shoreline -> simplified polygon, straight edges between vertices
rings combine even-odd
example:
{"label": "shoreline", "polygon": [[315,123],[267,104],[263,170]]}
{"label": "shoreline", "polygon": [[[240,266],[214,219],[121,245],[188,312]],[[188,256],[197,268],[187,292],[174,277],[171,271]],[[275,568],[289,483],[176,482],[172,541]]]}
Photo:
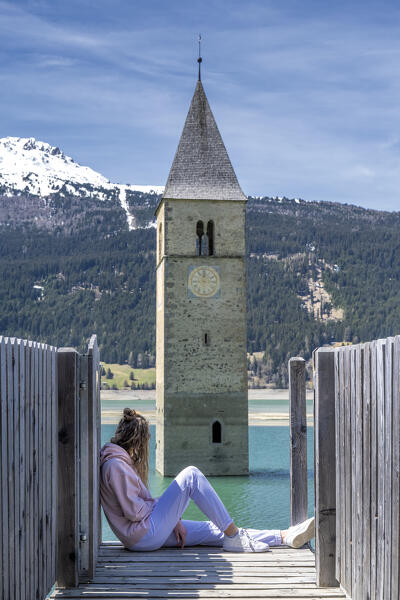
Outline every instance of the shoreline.
{"label": "shoreline", "polygon": [[[155,400],[156,396],[156,390],[133,390],[128,389],[124,390],[101,390],[101,400],[143,400]],[[273,388],[275,389],[266,388],[248,389],[248,400],[288,400],[289,396],[289,389]],[[313,390],[307,389],[306,392],[306,400],[313,400]]]}
{"label": "shoreline", "polygon": [[[289,426],[289,389],[272,389],[264,388],[262,389],[249,389],[249,401],[259,403],[272,404],[271,411],[265,410],[266,407],[262,407],[264,410],[254,407],[249,407],[249,426]],[[108,405],[101,409],[101,420],[103,425],[116,425],[121,417],[121,406],[112,406],[113,402],[125,402],[128,404],[141,403],[140,412],[149,421],[150,425],[155,425],[155,407],[151,406],[155,401],[155,390],[101,390],[101,401]],[[307,407],[307,426],[313,426],[313,413],[309,411],[309,407]],[[306,398],[308,402],[312,400],[313,396],[313,390],[307,390],[306,394]],[[285,405],[281,408],[286,409],[283,413],[275,403],[281,403]],[[145,406],[148,402],[150,406]]]}

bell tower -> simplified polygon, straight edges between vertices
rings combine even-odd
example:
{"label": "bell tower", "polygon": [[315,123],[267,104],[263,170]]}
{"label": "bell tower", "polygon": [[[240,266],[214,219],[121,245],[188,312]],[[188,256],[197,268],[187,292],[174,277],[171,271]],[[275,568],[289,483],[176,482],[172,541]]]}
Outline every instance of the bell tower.
{"label": "bell tower", "polygon": [[156,374],[156,468],[162,475],[174,476],[183,468],[191,464],[198,466],[206,475],[240,475],[248,473],[248,416],[246,330],[245,217],[246,198],[239,185],[203,88],[199,77],[163,196],[156,211],[157,225]]}

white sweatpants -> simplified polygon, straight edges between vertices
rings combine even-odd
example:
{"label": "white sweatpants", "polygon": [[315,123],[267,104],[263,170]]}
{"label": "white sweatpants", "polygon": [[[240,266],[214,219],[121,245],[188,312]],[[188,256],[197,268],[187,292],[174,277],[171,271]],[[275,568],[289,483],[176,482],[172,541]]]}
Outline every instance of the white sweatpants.
{"label": "white sweatpants", "polygon": [[[187,531],[185,546],[199,545],[216,546],[222,546],[224,536],[223,532],[233,521],[219,497],[204,475],[196,467],[190,466],[181,471],[157,501],[150,516],[150,527],[144,537],[129,550],[138,551],[148,551],[155,550],[163,546],[179,546],[173,530],[184,512],[191,498],[210,521],[199,521],[181,520]],[[281,544],[280,530],[264,530],[246,529],[254,539],[265,542],[272,546],[276,546]]]}

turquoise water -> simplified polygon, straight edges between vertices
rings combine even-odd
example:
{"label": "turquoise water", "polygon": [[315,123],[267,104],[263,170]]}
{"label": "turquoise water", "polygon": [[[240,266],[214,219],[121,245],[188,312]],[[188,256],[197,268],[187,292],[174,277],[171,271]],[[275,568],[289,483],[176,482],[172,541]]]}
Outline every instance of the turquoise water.
{"label": "turquoise water", "polygon": [[[283,529],[288,526],[290,513],[289,462],[289,428],[276,426],[269,427],[255,426],[249,428],[250,475],[246,477],[210,477],[210,481],[225,504],[232,517],[239,526],[274,529]],[[166,488],[173,479],[161,477],[155,470],[155,426],[151,426],[150,481],[150,489],[153,496],[158,497]],[[309,515],[313,515],[313,428],[308,426],[308,483]],[[188,519],[207,520],[191,501],[184,517]],[[108,442],[115,430],[115,425],[102,425],[102,443]],[[106,521],[103,515],[103,540],[116,540]]]}

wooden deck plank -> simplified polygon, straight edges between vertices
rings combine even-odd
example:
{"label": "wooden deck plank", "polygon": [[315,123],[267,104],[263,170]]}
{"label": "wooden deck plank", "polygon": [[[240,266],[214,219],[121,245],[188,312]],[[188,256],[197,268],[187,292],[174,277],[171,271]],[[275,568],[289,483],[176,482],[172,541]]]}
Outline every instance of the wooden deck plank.
{"label": "wooden deck plank", "polygon": [[103,545],[100,549],[95,575],[91,582],[83,582],[75,589],[55,589],[50,598],[66,599],[117,600],[133,598],[211,598],[294,598],[307,598],[322,599],[345,598],[345,594],[338,588],[319,588],[316,583],[314,554],[308,549],[274,548],[271,552],[257,555],[224,553],[220,548],[187,548],[183,550],[171,548],[166,548],[155,552],[135,553],[124,550],[121,545]]}
{"label": "wooden deck plank", "polygon": [[121,591],[100,591],[86,592],[82,597],[79,590],[69,590],[54,596],[56,598],[89,598],[92,600],[121,600],[127,598],[217,598],[223,597],[241,598],[245,595],[248,598],[314,598],[318,599],[327,597],[332,598],[346,598],[339,591],[335,592],[335,588],[315,589],[303,589],[295,587],[284,589],[222,589],[170,590],[141,589],[134,590],[130,590],[125,593]]}

